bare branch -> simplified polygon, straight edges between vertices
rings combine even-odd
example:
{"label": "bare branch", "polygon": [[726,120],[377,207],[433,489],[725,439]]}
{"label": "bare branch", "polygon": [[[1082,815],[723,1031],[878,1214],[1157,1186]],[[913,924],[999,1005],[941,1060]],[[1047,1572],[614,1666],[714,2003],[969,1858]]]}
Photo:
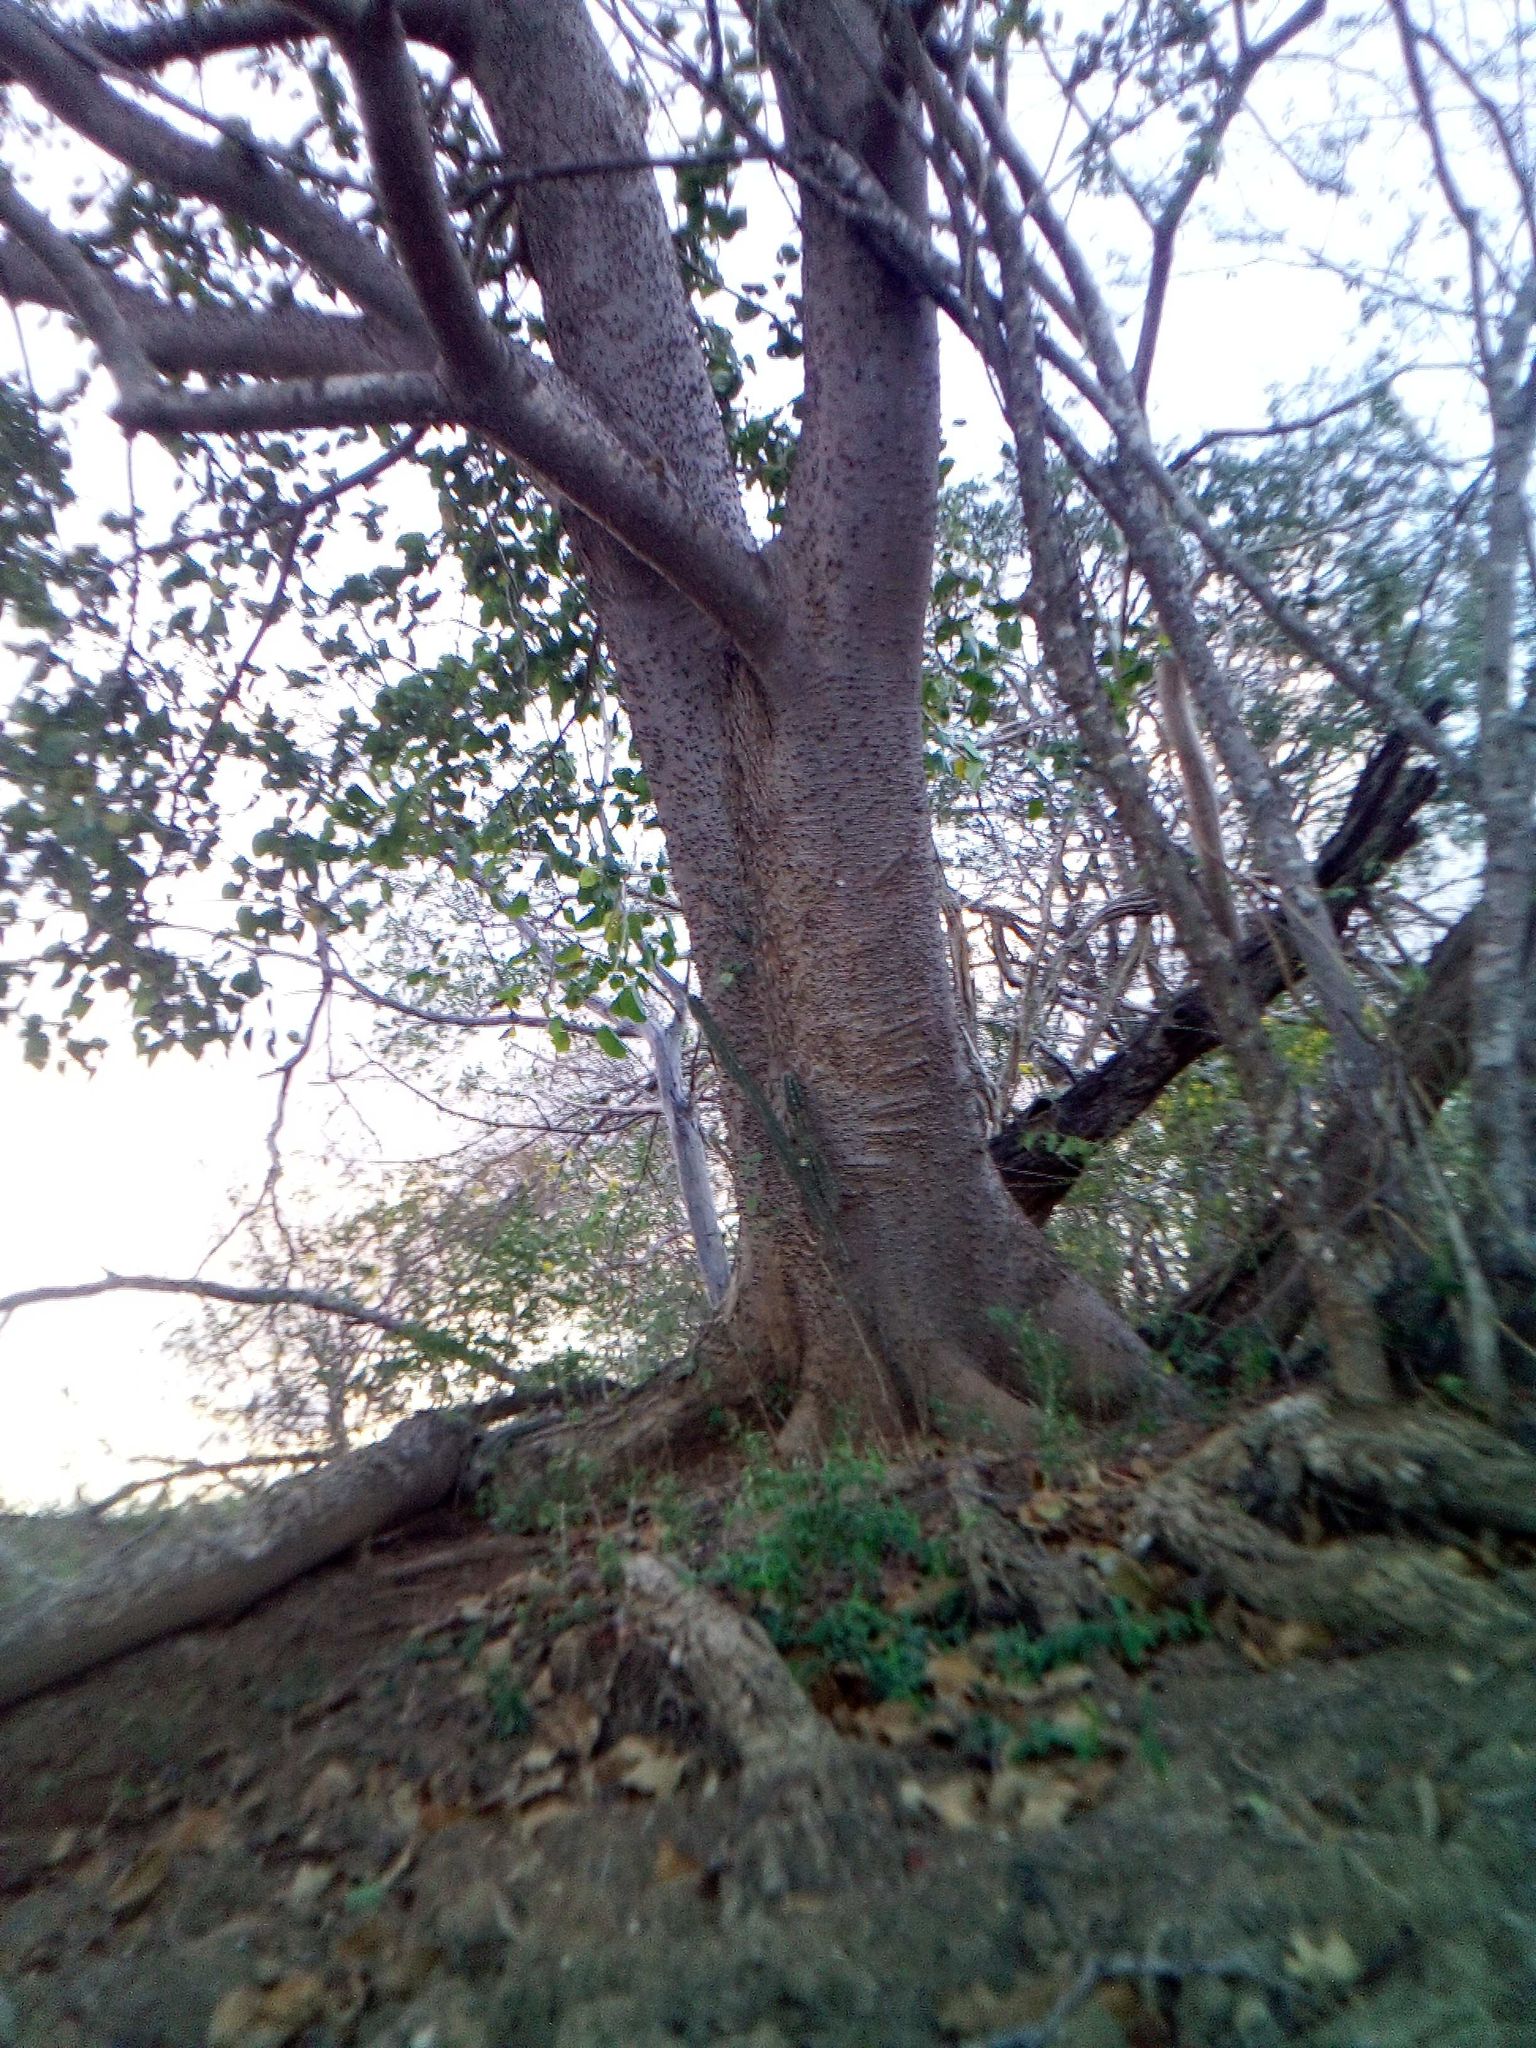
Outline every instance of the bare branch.
{"label": "bare branch", "polygon": [[460,388],[472,392],[501,373],[501,348],[485,315],[454,231],[439,181],[418,78],[409,56],[403,31],[391,8],[360,7],[357,0],[299,0],[299,12],[335,33],[354,81],[377,189],[392,242],[440,349],[445,377]]}
{"label": "bare branch", "polygon": [[[123,67],[148,70],[182,60],[192,61],[311,37],[316,31],[294,8],[268,0],[232,0],[232,4],[196,7],[177,19],[158,19],[130,29],[86,22],[77,32],[77,39]],[[460,0],[397,0],[397,10],[408,37],[436,46],[463,63],[467,61],[473,45],[474,9]]]}
{"label": "bare branch", "polygon": [[1185,167],[1154,224],[1152,257],[1133,372],[1137,396],[1145,403],[1171,273],[1174,245],[1182,220],[1211,167],[1222,140],[1240,110],[1255,76],[1266,62],[1324,14],[1327,0],[1308,0],[1259,43],[1243,42],[1238,60],[1219,90],[1210,120],[1188,151]]}
{"label": "bare branch", "polygon": [[60,293],[87,329],[126,401],[136,403],[152,392],[155,380],[152,367],[139,341],[94,265],[18,193],[8,172],[0,171],[0,218],[55,280]]}
{"label": "bare branch", "polygon": [[71,46],[12,0],[0,0],[0,68],[14,76],[61,122],[131,168],[172,191],[204,200],[267,231],[361,307],[376,313],[407,334],[424,332],[424,323],[405,278],[390,259],[336,209],[277,175],[258,149],[195,142],[110,87]]}
{"label": "bare branch", "polygon": [[94,1281],[26,1289],[0,1297],[0,1322],[20,1308],[51,1302],[92,1298],[116,1292],[138,1292],[187,1296],[258,1308],[291,1306],[308,1309],[406,1339],[436,1353],[447,1352],[473,1363],[493,1363],[459,1340],[433,1330],[422,1324],[326,1291],[282,1286],[250,1286],[203,1279],[145,1275],[108,1274]]}
{"label": "bare branch", "polygon": [[442,386],[429,374],[402,372],[390,374],[337,376],[243,384],[200,392],[161,386],[127,392],[112,409],[113,418],[128,432],[242,433],[397,424],[421,426],[451,422],[454,410]]}
{"label": "bare branch", "polygon": [[215,1462],[187,1461],[168,1466],[126,1483],[110,1494],[89,1504],[83,1511],[93,1517],[101,1517],[138,1493],[188,1478],[229,1477],[250,1470],[290,1470],[296,1466],[309,1466],[327,1462],[330,1453],[296,1451],[254,1455],[241,1459]]}
{"label": "bare branch", "polygon": [[[432,347],[426,334],[414,339],[367,316],[339,315],[296,305],[277,308],[186,307],[164,303],[151,290],[131,284],[103,268],[73,243],[69,245],[93,274],[94,288],[105,293],[152,366],[167,374],[199,373],[208,376],[314,377],[432,367]],[[82,317],[80,308],[58,273],[28,245],[13,238],[0,241],[0,291],[12,300]]]}

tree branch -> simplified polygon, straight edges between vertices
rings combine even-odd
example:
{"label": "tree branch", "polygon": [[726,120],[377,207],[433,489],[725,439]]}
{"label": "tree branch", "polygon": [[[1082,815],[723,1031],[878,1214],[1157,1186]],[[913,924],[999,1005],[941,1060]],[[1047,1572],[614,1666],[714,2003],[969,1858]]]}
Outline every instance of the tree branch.
{"label": "tree branch", "polygon": [[[145,287],[133,285],[96,264],[87,252],[60,236],[90,273],[91,287],[104,293],[150,363],[161,372],[174,375],[304,377],[431,368],[433,353],[428,336],[413,339],[367,316],[337,315],[302,306],[238,309],[213,305],[190,308],[166,303]],[[28,244],[13,238],[0,241],[0,291],[14,301],[71,314],[90,326],[59,272]]]}
{"label": "tree branch", "polygon": [[0,218],[53,279],[60,294],[85,325],[126,402],[140,402],[155,389],[154,371],[142,346],[96,267],[87,261],[75,245],[19,195],[8,172],[0,171]]}
{"label": "tree branch", "polygon": [[444,375],[453,386],[471,393],[500,376],[503,352],[486,317],[452,225],[439,181],[417,73],[409,58],[403,29],[391,8],[358,7],[354,0],[298,0],[299,12],[335,33],[353,80],[377,189],[390,238],[441,353]]}
{"label": "tree branch", "polygon": [[0,1298],[0,1323],[18,1309],[49,1302],[84,1299],[127,1291],[190,1296],[250,1307],[301,1307],[406,1339],[433,1353],[449,1352],[471,1363],[494,1365],[495,1361],[459,1340],[434,1331],[421,1323],[321,1290],[272,1286],[250,1286],[200,1279],[146,1275],[128,1276],[109,1274],[95,1281],[25,1289]]}
{"label": "tree branch", "polygon": [[[1081,1076],[1060,1095],[1040,1100],[1006,1122],[991,1142],[991,1154],[1010,1192],[1032,1220],[1042,1224],[1072,1191],[1098,1147],[1127,1130],[1185,1070],[1221,1045],[1220,1033],[1200,985],[1184,986],[1112,1056]],[[1396,733],[1380,743],[1362,770],[1340,823],[1319,852],[1313,876],[1340,931],[1357,908],[1374,878],[1418,842],[1417,814],[1436,789],[1434,769],[1407,767],[1408,744]],[[1255,1003],[1266,1007],[1294,984],[1304,970],[1296,948],[1282,926],[1268,920],[1250,925],[1236,959]]]}
{"label": "tree branch", "polygon": [[60,121],[133,170],[181,195],[199,198],[270,233],[353,301],[407,334],[424,332],[424,322],[404,277],[384,253],[334,208],[277,176],[258,148],[197,143],[113,90],[71,46],[12,0],[0,0],[0,68],[18,80]]}
{"label": "tree branch", "polygon": [[[156,69],[179,60],[192,61],[311,37],[316,31],[294,8],[267,0],[232,0],[232,4],[200,6],[178,19],[152,20],[132,29],[85,23],[75,32],[77,39],[113,62],[134,69]],[[467,63],[473,46],[474,9],[460,0],[395,0],[407,36],[439,48],[461,63]]]}
{"label": "tree branch", "polygon": [[240,384],[201,392],[159,385],[126,394],[112,407],[112,418],[127,431],[177,432],[186,434],[276,432],[372,425],[430,425],[451,422],[454,409],[437,379],[420,373],[339,376]]}
{"label": "tree branch", "polygon": [[1240,110],[1255,76],[1267,61],[1325,13],[1326,0],[1308,0],[1261,41],[1245,45],[1217,95],[1211,119],[1187,152],[1185,167],[1154,225],[1152,257],[1133,371],[1134,384],[1141,403],[1145,401],[1172,268],[1173,246],[1182,220],[1213,163],[1220,143]]}

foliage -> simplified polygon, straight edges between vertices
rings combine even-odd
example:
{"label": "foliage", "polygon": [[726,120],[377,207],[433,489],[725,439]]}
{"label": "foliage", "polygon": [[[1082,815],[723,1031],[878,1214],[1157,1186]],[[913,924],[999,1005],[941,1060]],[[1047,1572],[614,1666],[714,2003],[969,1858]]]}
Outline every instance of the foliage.
{"label": "foliage", "polygon": [[991,1640],[991,1658],[1001,1676],[1037,1681],[1061,1666],[1077,1663],[1094,1654],[1104,1651],[1136,1669],[1156,1647],[1197,1639],[1210,1631],[1202,1608],[1145,1613],[1133,1610],[1122,1597],[1111,1598],[1108,1617],[1066,1625],[1039,1637],[1019,1628],[1000,1633]]}
{"label": "foliage", "polygon": [[210,1377],[213,1412],[236,1417],[264,1445],[338,1448],[422,1399],[463,1400],[499,1387],[631,1382],[680,1352],[703,1309],[697,1276],[680,1233],[674,1188],[645,1154],[644,1141],[628,1139],[561,1155],[536,1145],[479,1151],[450,1175],[430,1164],[410,1171],[394,1194],[313,1228],[290,1225],[285,1239],[271,1234],[250,1261],[256,1279],[279,1285],[295,1259],[309,1282],[372,1301],[424,1332],[415,1338],[395,1336],[296,1305],[255,1312],[211,1307],[177,1339],[181,1349]]}
{"label": "foliage", "polygon": [[938,1635],[934,1629],[880,1604],[887,1567],[905,1565],[924,1575],[942,1575],[949,1567],[943,1546],[924,1535],[919,1518],[906,1503],[890,1498],[892,1474],[880,1455],[857,1451],[846,1439],[833,1443],[820,1466],[777,1465],[764,1438],[747,1437],[741,1490],[730,1511],[726,1534],[705,1575],[744,1598],[779,1649],[796,1654],[797,1667],[807,1679],[837,1663],[857,1665],[879,1698],[912,1697],[924,1684],[926,1659]]}

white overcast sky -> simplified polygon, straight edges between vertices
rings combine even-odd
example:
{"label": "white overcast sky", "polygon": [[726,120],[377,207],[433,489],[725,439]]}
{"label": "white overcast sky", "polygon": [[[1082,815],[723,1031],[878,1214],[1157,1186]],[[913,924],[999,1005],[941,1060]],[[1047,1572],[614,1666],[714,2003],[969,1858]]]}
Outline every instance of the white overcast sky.
{"label": "white overcast sky", "polygon": [[[0,1291],[120,1272],[191,1273],[263,1176],[273,1088],[266,1060],[238,1049],[194,1061],[171,1054],[147,1068],[118,1046],[94,1076],[31,1072],[13,1044],[0,1044]],[[120,1294],[96,1302],[29,1308],[0,1330],[0,1377],[6,1426],[0,1434],[0,1501],[29,1506],[105,1491],[129,1473],[133,1458],[198,1455],[204,1435],[181,1364],[162,1351],[159,1333],[191,1305]],[[1338,365],[1365,354],[1357,302],[1333,279],[1278,249],[1261,261],[1250,248],[1191,233],[1166,318],[1154,392],[1159,430],[1189,438],[1215,425],[1259,424],[1272,389],[1293,387],[1307,365]],[[1000,465],[1000,438],[990,399],[962,344],[946,341],[946,420],[961,472],[991,477]],[[368,1150],[362,1132],[327,1132],[316,1088],[301,1078],[290,1119],[294,1185],[337,1182],[341,1155]],[[369,1113],[389,1154],[417,1156],[452,1144],[454,1132],[435,1132],[417,1105],[373,1095]],[[103,422],[83,452],[77,482],[89,507],[126,505],[122,445]],[[1315,244],[1359,230],[1360,209],[1296,195],[1295,236]],[[1268,154],[1238,147],[1218,198],[1229,219],[1240,212],[1244,182],[1276,178]],[[20,681],[15,660],[0,652],[0,702]],[[1266,191],[1252,191],[1255,213],[1273,214]],[[209,1270],[232,1270],[226,1253]]]}

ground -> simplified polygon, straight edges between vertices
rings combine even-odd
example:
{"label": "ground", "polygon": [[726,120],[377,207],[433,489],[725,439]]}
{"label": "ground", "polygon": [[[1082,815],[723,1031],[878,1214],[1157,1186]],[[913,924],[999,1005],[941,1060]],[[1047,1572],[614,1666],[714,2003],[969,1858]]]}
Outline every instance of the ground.
{"label": "ground", "polygon": [[[144,1650],[0,1719],[0,2045],[22,2048],[908,2048],[1001,2041],[1081,2048],[1515,2048],[1536,2038],[1536,1677],[1527,1636],[1456,1648],[1372,1649],[1202,1599],[1199,1579],[1140,1564],[1121,1545],[1150,1454],[1074,1445],[1069,1466],[883,1465],[846,1454],[830,1483],[777,1475],[764,1456],[599,1506],[562,1495],[441,1511],[295,1585],[240,1620]],[[815,1827],[775,1833],[773,1771],[745,1771],[637,1592],[636,1559],[680,1557],[712,1611],[764,1617],[820,1715],[834,1769],[811,1789]],[[1065,1609],[1026,1628],[989,1619],[973,1546],[978,1504],[1043,1562]],[[1094,1623],[1071,1619],[1073,1587],[1098,1586]],[[1490,1575],[1529,1565],[1528,1548],[1483,1561]]]}

